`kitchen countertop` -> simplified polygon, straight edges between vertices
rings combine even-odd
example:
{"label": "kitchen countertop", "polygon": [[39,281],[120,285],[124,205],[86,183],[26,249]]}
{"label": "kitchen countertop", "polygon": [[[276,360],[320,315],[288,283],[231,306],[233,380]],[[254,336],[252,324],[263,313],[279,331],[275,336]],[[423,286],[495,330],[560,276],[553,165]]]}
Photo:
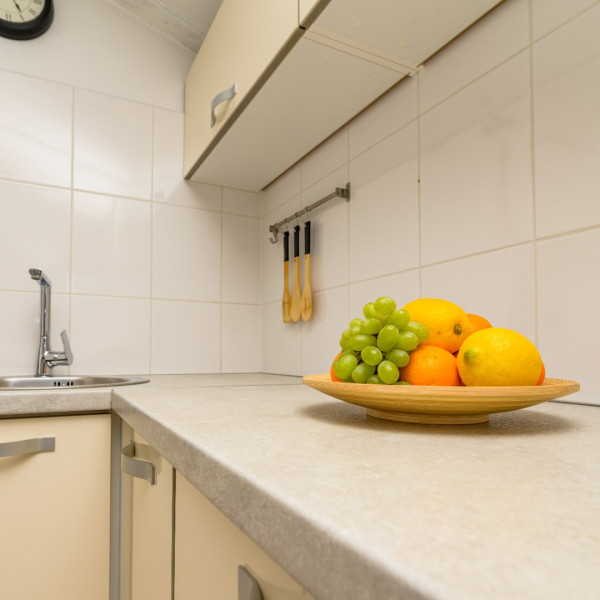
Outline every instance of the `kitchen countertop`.
{"label": "kitchen countertop", "polygon": [[[193,484],[319,600],[466,599],[580,600],[600,598],[600,407],[557,402],[490,416],[490,423],[458,426],[434,426],[403,424],[367,417],[363,408],[335,400],[301,384],[299,378],[252,374],[242,375],[152,376],[149,384],[118,387],[102,390],[14,393],[2,415],[16,409],[17,395],[53,398],[52,406],[77,403],[65,395],[81,396],[83,411],[113,409]],[[29,401],[24,412],[53,412],[36,399]]]}

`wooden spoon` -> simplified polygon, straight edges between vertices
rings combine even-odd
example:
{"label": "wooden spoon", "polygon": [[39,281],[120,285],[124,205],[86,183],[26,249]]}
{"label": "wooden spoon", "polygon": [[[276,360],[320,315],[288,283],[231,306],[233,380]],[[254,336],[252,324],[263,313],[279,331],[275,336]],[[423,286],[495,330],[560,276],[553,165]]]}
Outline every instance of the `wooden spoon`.
{"label": "wooden spoon", "polygon": [[299,261],[299,234],[300,226],[296,225],[294,228],[294,281],[292,294],[291,311],[291,317],[292,321],[296,322],[300,319],[301,307],[300,276],[299,270],[300,266]]}
{"label": "wooden spoon", "polygon": [[290,312],[291,308],[291,297],[289,287],[289,231],[285,231],[283,244],[284,250],[284,282],[282,302],[282,314],[283,322],[290,322],[291,320]]}
{"label": "wooden spoon", "polygon": [[305,223],[304,260],[304,281],[301,302],[301,316],[304,321],[308,321],[310,319],[312,312],[312,296],[310,284],[310,245],[311,225],[311,221],[306,221]]}

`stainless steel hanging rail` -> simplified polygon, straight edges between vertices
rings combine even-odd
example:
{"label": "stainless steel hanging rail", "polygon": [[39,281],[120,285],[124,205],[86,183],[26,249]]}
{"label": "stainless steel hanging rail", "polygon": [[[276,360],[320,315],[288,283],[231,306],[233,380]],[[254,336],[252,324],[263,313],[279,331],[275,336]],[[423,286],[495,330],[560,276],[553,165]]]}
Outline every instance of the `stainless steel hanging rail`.
{"label": "stainless steel hanging rail", "polygon": [[278,240],[278,233],[279,229],[288,223],[298,219],[303,215],[311,211],[332,199],[337,197],[341,197],[348,201],[350,200],[351,194],[351,186],[349,181],[344,188],[336,188],[335,192],[334,192],[303,209],[295,213],[291,216],[269,227],[269,231],[274,235],[269,238],[270,243],[276,244]]}

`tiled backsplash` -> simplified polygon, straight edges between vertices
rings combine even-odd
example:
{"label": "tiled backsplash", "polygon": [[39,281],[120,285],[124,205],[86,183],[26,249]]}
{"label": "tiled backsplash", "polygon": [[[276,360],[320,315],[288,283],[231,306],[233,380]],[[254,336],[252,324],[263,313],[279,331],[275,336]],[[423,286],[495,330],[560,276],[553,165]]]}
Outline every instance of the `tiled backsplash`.
{"label": "tiled backsplash", "polygon": [[[261,229],[263,309],[263,367],[265,371],[298,375],[326,371],[338,348],[339,335],[352,317],[361,315],[362,304],[385,293],[404,303],[420,296],[444,297],[488,318],[495,325],[519,330],[539,345],[549,376],[579,380],[583,388],[577,400],[600,403],[596,340],[600,337],[600,276],[600,142],[600,3],[588,1],[508,0],[432,59],[416,77],[406,79],[271,185],[266,191]],[[352,184],[352,201],[334,200],[312,213],[311,263],[314,310],[312,321],[287,324],[281,322],[282,244],[269,244],[268,227],[348,182]]]}
{"label": "tiled backsplash", "polygon": [[71,373],[165,373],[255,371],[260,369],[259,225],[260,195],[182,181],[183,115],[170,110],[0,70],[0,219],[4,227],[0,242],[0,370],[2,374],[32,374],[38,338],[39,286],[27,275],[30,267],[42,268],[52,280],[52,347],[61,349],[60,330],[68,329],[75,358]]}

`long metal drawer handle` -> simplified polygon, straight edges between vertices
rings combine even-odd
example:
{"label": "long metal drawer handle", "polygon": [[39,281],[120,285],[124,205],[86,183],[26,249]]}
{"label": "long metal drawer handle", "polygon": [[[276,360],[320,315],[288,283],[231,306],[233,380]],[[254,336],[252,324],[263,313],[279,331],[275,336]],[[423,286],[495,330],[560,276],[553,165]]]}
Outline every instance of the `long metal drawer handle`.
{"label": "long metal drawer handle", "polygon": [[221,103],[232,98],[237,92],[237,83],[234,83],[231,87],[223,91],[216,95],[211,104],[211,115],[210,126],[213,127],[216,121],[215,108]]}
{"label": "long metal drawer handle", "polygon": [[133,441],[121,449],[121,467],[124,472],[134,477],[146,480],[152,485],[156,485],[156,470],[155,466],[151,461],[140,458],[140,454],[144,454],[144,449],[150,449],[142,444],[137,444]]}
{"label": "long metal drawer handle", "polygon": [[36,438],[0,443],[0,457],[11,457],[44,452],[51,452],[55,451],[55,437],[43,437],[41,438]]}
{"label": "long metal drawer handle", "polygon": [[255,578],[253,577],[245,567],[238,565],[238,600],[263,600],[263,596],[259,585]]}

